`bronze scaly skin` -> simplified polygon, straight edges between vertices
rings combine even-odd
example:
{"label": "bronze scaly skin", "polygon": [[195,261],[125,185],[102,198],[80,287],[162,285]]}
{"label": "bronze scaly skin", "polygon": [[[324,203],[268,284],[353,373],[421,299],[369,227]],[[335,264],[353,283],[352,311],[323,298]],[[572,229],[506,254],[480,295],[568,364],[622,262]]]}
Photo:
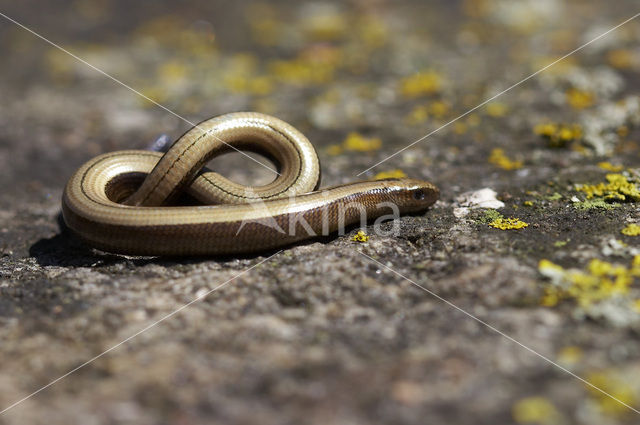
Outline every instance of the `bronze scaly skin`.
{"label": "bronze scaly skin", "polygon": [[[360,222],[362,214],[369,220],[391,215],[394,204],[400,214],[425,210],[438,199],[439,190],[428,182],[411,179],[393,179],[357,182],[316,191],[320,178],[320,167],[316,152],[305,136],[288,124],[274,117],[257,113],[232,113],[204,121],[184,134],[165,154],[147,151],[122,151],[101,155],[87,162],[71,177],[64,191],[62,202],[63,215],[67,226],[92,246],[111,252],[135,255],[212,255],[248,253],[270,250],[320,235],[327,235],[347,226]],[[233,182],[214,172],[198,173],[210,159],[232,149],[248,150],[262,154],[278,165],[278,176],[272,183],[258,187],[248,187]],[[166,206],[183,190],[204,204],[200,206]]]}

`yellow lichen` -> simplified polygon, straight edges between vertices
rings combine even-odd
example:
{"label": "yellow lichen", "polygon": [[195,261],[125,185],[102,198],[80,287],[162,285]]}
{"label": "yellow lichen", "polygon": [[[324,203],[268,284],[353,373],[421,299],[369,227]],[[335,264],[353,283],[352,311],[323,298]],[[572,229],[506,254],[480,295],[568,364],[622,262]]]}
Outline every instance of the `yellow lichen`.
{"label": "yellow lichen", "polygon": [[333,144],[335,145],[330,145],[327,149],[327,154],[332,156],[336,156],[341,154],[344,150],[342,146],[341,145]]}
{"label": "yellow lichen", "polygon": [[471,17],[476,18],[484,17],[493,10],[492,4],[487,0],[465,0],[462,4],[462,8],[463,12]]}
{"label": "yellow lichen", "polygon": [[255,55],[247,53],[236,53],[231,56],[229,63],[229,68],[232,73],[240,74],[244,76],[248,76],[253,75],[258,68],[259,64],[259,60]]}
{"label": "yellow lichen", "polygon": [[534,132],[548,140],[550,147],[562,147],[567,145],[567,143],[581,139],[583,134],[581,126],[574,124],[561,124],[549,122],[535,125]]}
{"label": "yellow lichen", "polygon": [[583,145],[578,143],[575,143],[570,146],[570,148],[571,150],[578,153],[585,155],[589,152],[588,148],[587,147]]}
{"label": "yellow lichen", "polygon": [[374,179],[378,180],[378,179],[399,178],[404,178],[408,176],[401,170],[399,169],[395,169],[393,170],[381,172],[375,175]]}
{"label": "yellow lichen", "polygon": [[342,144],[334,144],[327,147],[327,154],[334,156],[341,155],[344,151],[367,152],[379,149],[383,142],[378,138],[367,138],[356,132],[351,132],[346,137]]}
{"label": "yellow lichen", "polygon": [[634,258],[630,267],[614,264],[597,259],[591,260],[586,270],[566,269],[545,259],[541,260],[539,264],[539,272],[544,276],[550,279],[552,284],[546,287],[544,295],[541,300],[541,305],[551,307],[563,300],[574,300],[581,308],[588,308],[596,304],[614,297],[622,297],[628,294],[635,278],[640,276],[640,255]]}
{"label": "yellow lichen", "polygon": [[624,375],[613,370],[605,370],[603,371],[593,372],[587,375],[587,381],[595,387],[589,386],[587,388],[591,396],[596,402],[601,411],[606,414],[617,417],[623,416],[629,413],[629,409],[621,403],[628,405],[633,405],[637,404],[640,395],[636,393],[632,384],[632,378]]}
{"label": "yellow lichen", "polygon": [[479,125],[481,121],[480,117],[476,114],[471,114],[467,116],[466,123],[471,127],[475,127]]}
{"label": "yellow lichen", "polygon": [[522,424],[526,424],[549,425],[561,423],[563,420],[561,415],[551,401],[543,397],[528,397],[518,401],[513,407],[512,412],[513,417],[516,422]]}
{"label": "yellow lichen", "polygon": [[506,156],[503,149],[496,148],[492,150],[492,151],[488,160],[491,163],[503,169],[508,170],[513,170],[517,169],[522,168],[523,164],[522,160],[512,160]]}
{"label": "yellow lichen", "polygon": [[627,236],[639,236],[640,234],[640,225],[633,223],[627,226],[621,230],[621,233]]}
{"label": "yellow lichen", "polygon": [[610,65],[616,68],[621,69],[628,69],[632,67],[634,63],[635,59],[634,53],[630,50],[622,49],[616,49],[608,52],[607,56],[607,60]]}
{"label": "yellow lichen", "polygon": [[528,206],[530,207],[534,205],[534,202],[529,200],[525,201],[523,203],[524,206]]}
{"label": "yellow lichen", "polygon": [[419,105],[414,107],[411,111],[406,117],[405,119],[408,124],[414,125],[423,123],[429,118],[428,105]]}
{"label": "yellow lichen", "polygon": [[544,259],[539,262],[539,268],[540,270],[544,269],[546,271],[560,272],[564,272],[564,269],[560,266],[555,264],[548,260]]}
{"label": "yellow lichen", "polygon": [[283,40],[285,32],[283,23],[278,18],[278,14],[276,8],[272,5],[265,2],[251,2],[245,10],[246,15],[246,21],[248,24],[253,41],[264,46],[276,46]]}
{"label": "yellow lichen", "polygon": [[595,103],[595,95],[594,93],[573,88],[566,91],[566,98],[569,105],[575,109],[582,109],[587,108],[591,106]]}
{"label": "yellow lichen", "polygon": [[49,49],[45,55],[46,60],[47,70],[52,78],[58,83],[66,83],[71,81],[71,76],[73,75],[74,65],[73,61],[70,61],[68,55],[57,49]]}
{"label": "yellow lichen", "polygon": [[362,243],[367,242],[369,239],[369,237],[364,231],[360,230],[352,237],[352,241]]}
{"label": "yellow lichen", "polygon": [[487,114],[488,115],[494,117],[501,117],[505,115],[508,111],[508,108],[506,104],[499,102],[491,102],[486,105],[485,110]]}
{"label": "yellow lichen", "polygon": [[265,95],[270,94],[273,90],[273,82],[271,78],[267,76],[262,76],[246,77],[239,75],[225,77],[225,85],[232,91],[236,93],[243,93],[257,95]]}
{"label": "yellow lichen", "polygon": [[253,41],[264,46],[276,46],[282,38],[282,23],[270,17],[249,20],[250,29]]}
{"label": "yellow lichen", "polygon": [[358,21],[357,29],[359,39],[368,47],[377,48],[382,46],[387,42],[389,34],[388,28],[384,21],[377,17],[372,15],[364,17]]}
{"label": "yellow lichen", "polygon": [[557,360],[561,363],[568,365],[573,365],[577,363],[581,360],[583,356],[583,352],[581,348],[576,346],[564,346],[560,351],[557,356]]}
{"label": "yellow lichen", "polygon": [[154,102],[163,103],[169,100],[169,94],[166,88],[162,87],[154,86],[149,86],[151,87],[144,88],[140,90],[144,97],[140,99],[144,107],[156,107]]}
{"label": "yellow lichen", "polygon": [[427,105],[419,105],[413,108],[406,118],[407,123],[412,124],[420,124],[425,122],[430,117],[437,119],[442,119],[450,112],[450,105],[443,101],[435,101]]}
{"label": "yellow lichen", "polygon": [[616,129],[616,134],[621,138],[625,138],[629,133],[629,127],[625,125],[622,125]]}
{"label": "yellow lichen", "polygon": [[511,217],[509,218],[500,217],[492,221],[487,225],[502,230],[506,230],[521,229],[527,227],[528,223],[522,221],[516,218]]}
{"label": "yellow lichen", "polygon": [[339,61],[339,52],[326,50],[328,51],[320,52],[315,52],[315,54],[303,55],[297,58],[289,60],[275,60],[268,63],[267,68],[269,70],[270,76],[279,81],[286,84],[305,85],[326,83],[332,80]]}
{"label": "yellow lichen", "polygon": [[466,133],[468,129],[466,124],[464,122],[460,121],[456,121],[453,125],[453,130],[455,134],[461,135]]}
{"label": "yellow lichen", "polygon": [[162,81],[168,84],[174,83],[178,81],[182,80],[187,77],[188,71],[186,66],[182,63],[174,60],[175,61],[168,61],[162,64],[158,70],[158,74]]}
{"label": "yellow lichen", "polygon": [[[175,15],[162,15],[146,20],[136,29],[136,37],[151,37],[160,41],[163,41],[171,39],[175,44],[176,40],[175,33],[183,31],[185,27],[185,23],[183,19]],[[170,32],[174,34],[168,34],[167,32]]]}
{"label": "yellow lichen", "polygon": [[619,172],[623,170],[625,166],[621,165],[614,165],[607,161],[597,163],[598,167],[604,170],[614,172]]}
{"label": "yellow lichen", "polygon": [[610,202],[635,202],[640,201],[640,192],[635,184],[622,174],[607,174],[605,177],[608,183],[601,183],[594,185],[577,185],[576,190],[586,194],[587,199],[597,198],[601,198],[605,201]]}
{"label": "yellow lichen", "polygon": [[434,94],[440,91],[442,86],[443,80],[442,76],[437,71],[429,70],[410,76],[403,78],[400,83],[400,92],[403,96],[412,98],[415,97]]}
{"label": "yellow lichen", "polygon": [[272,99],[268,98],[253,98],[252,105],[251,109],[261,113],[272,115],[276,113],[277,108],[275,104]]}
{"label": "yellow lichen", "polygon": [[542,297],[540,301],[540,305],[544,307],[552,307],[557,305],[560,300],[557,291],[554,291],[548,287],[544,289],[544,294]]}
{"label": "yellow lichen", "polygon": [[[565,76],[578,67],[578,63],[574,56],[567,57],[565,60],[558,62],[557,57],[551,56],[540,56],[532,59],[531,66],[536,69],[547,68],[545,71],[554,76]],[[551,62],[555,65],[550,66]]]}
{"label": "yellow lichen", "polygon": [[212,30],[198,29],[180,17],[173,15],[162,15],[147,20],[135,30],[135,39],[145,41],[145,47],[163,46],[163,48],[171,48],[182,54],[186,53],[195,56],[206,57],[211,58],[211,55],[216,51],[215,34]]}
{"label": "yellow lichen", "polygon": [[383,142],[378,138],[367,138],[356,132],[350,132],[347,137],[343,143],[343,148],[350,151],[366,152],[376,150],[380,148]]}
{"label": "yellow lichen", "polygon": [[337,40],[345,36],[350,27],[349,23],[346,16],[335,11],[331,10],[323,10],[318,13],[311,14],[302,20],[302,26],[306,34],[311,40],[318,41],[330,41]]}
{"label": "yellow lichen", "polygon": [[448,112],[449,112],[450,108],[449,104],[443,101],[435,101],[429,105],[428,110],[432,116],[438,119],[445,117]]}

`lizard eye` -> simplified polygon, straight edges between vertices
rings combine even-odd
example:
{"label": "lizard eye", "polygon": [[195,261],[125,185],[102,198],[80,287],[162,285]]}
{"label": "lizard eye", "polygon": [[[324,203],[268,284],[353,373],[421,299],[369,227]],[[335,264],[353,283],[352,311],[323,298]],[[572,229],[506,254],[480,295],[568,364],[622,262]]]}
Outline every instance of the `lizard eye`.
{"label": "lizard eye", "polygon": [[413,198],[416,200],[423,200],[425,197],[425,192],[424,194],[423,190],[416,190],[414,191],[413,192]]}

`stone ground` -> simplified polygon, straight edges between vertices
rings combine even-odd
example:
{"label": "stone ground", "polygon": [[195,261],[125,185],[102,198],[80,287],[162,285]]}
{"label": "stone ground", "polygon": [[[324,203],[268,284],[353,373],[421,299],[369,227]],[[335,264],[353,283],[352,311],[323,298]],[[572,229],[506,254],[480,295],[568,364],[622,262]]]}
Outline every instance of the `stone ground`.
{"label": "stone ground", "polygon": [[[638,195],[640,21],[633,21],[366,173],[369,179],[382,172],[428,179],[441,188],[441,200],[426,213],[400,219],[396,236],[371,236],[367,242],[353,242],[351,234],[293,246],[274,256],[175,259],[127,257],[91,250],[68,233],[59,219],[63,185],[76,168],[98,153],[146,146],[163,133],[177,138],[189,125],[1,17],[0,210],[0,410],[7,407],[219,285],[228,284],[0,415],[1,424],[298,424],[421,424],[637,424],[639,415],[618,401],[640,410],[640,267]],[[640,11],[636,2],[584,0],[351,1],[347,2],[200,2],[52,1],[47,3],[2,1],[1,11],[193,122],[237,110],[255,110],[278,116],[302,130],[316,146],[323,163],[324,186],[352,181],[355,175]],[[270,174],[235,155],[211,166],[240,182],[266,181]],[[483,209],[462,194],[488,188]],[[578,375],[616,398],[617,402],[567,373]],[[428,290],[486,323],[487,327],[434,296]],[[525,344],[529,351],[495,330]]]}

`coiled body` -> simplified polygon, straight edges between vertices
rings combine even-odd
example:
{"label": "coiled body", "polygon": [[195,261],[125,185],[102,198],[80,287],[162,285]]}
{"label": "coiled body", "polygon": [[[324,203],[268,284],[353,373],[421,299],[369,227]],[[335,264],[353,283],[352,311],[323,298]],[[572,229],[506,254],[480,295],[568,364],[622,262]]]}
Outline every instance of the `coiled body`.
{"label": "coiled body", "polygon": [[[319,163],[313,146],[299,131],[279,119],[258,113],[233,113],[205,121],[184,134],[165,154],[147,151],[122,151],[101,155],[87,162],[69,180],[62,198],[63,215],[67,226],[92,246],[111,252],[140,255],[200,255],[248,253],[272,249],[316,236],[329,234],[364,219],[369,220],[395,212],[406,213],[425,209],[438,198],[438,189],[430,183],[411,179],[401,179],[359,182],[316,191],[320,177]],[[228,151],[233,148],[260,153],[277,164],[279,176],[272,182],[261,187],[249,187],[235,183],[214,172],[201,172],[202,167],[213,157]],[[174,206],[169,205],[184,191],[204,205]]]}

